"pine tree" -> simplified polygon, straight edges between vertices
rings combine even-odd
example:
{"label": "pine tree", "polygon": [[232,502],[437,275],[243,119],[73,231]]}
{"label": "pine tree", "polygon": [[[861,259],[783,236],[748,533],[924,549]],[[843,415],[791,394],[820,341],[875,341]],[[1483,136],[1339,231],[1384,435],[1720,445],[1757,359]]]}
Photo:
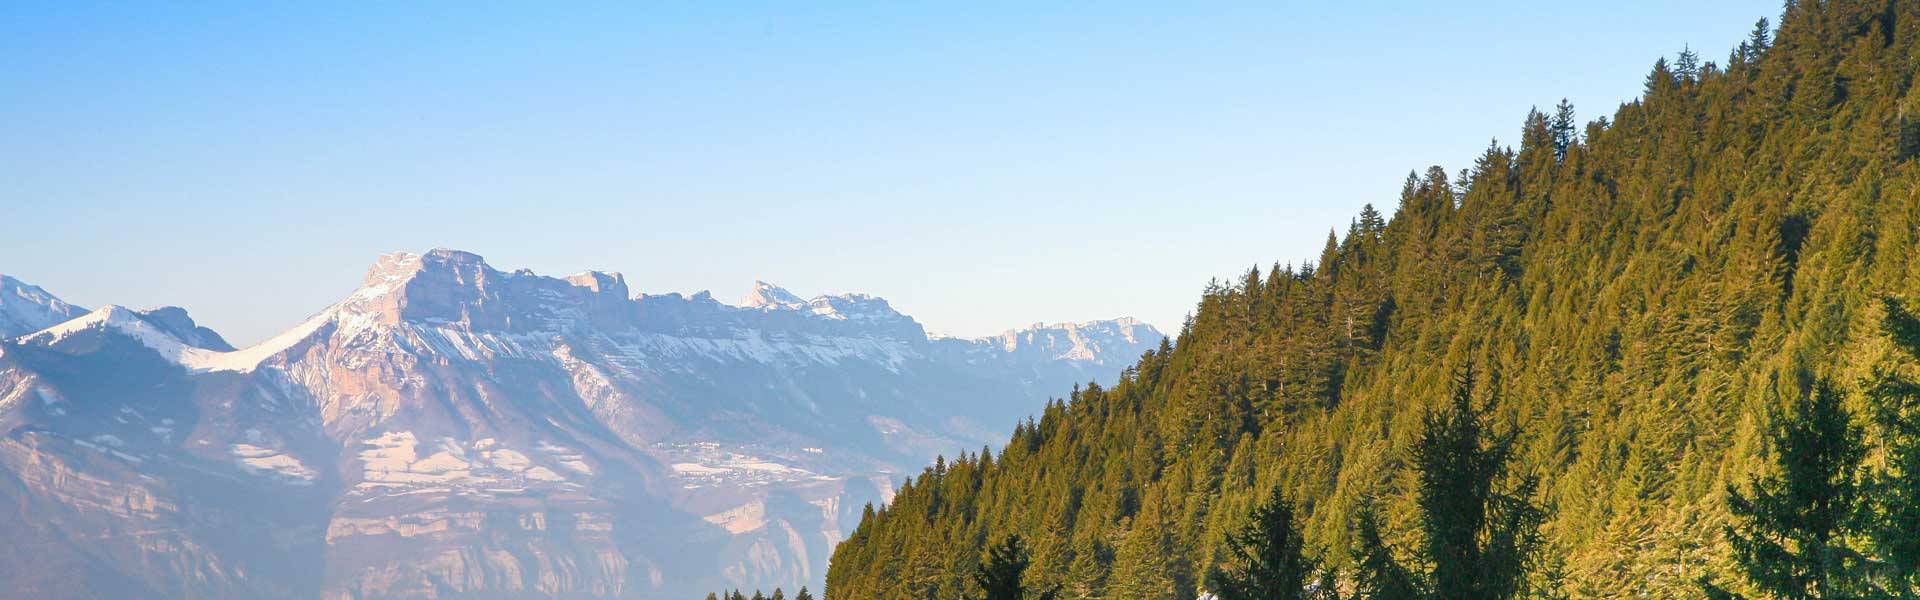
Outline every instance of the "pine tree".
{"label": "pine tree", "polygon": [[795,596],[794,600],[815,600],[806,586],[802,586]]}
{"label": "pine tree", "polygon": [[1224,570],[1215,565],[1209,576],[1209,582],[1219,600],[1301,600],[1307,597],[1307,582],[1314,576],[1318,561],[1305,555],[1304,542],[1296,525],[1292,504],[1283,497],[1280,489],[1275,488],[1267,501],[1253,510],[1251,522],[1238,532],[1229,535],[1226,541],[1233,570]]}
{"label": "pine tree", "polygon": [[1773,597],[1788,599],[1821,599],[1850,598],[1861,589],[1861,555],[1846,545],[1846,529],[1860,496],[1858,472],[1866,449],[1838,392],[1822,379],[1807,393],[1800,396],[1771,436],[1777,472],[1753,482],[1750,494],[1729,486],[1729,508],[1736,521],[1726,529],[1738,563],[1753,586]]}

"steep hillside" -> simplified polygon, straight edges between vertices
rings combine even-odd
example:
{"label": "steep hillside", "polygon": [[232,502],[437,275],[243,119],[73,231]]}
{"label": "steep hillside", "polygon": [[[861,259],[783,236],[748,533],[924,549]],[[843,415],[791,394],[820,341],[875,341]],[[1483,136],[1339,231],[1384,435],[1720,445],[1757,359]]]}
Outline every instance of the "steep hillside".
{"label": "steep hillside", "polygon": [[1390,223],[1369,208],[1307,266],[1252,270],[1238,280],[1209,286],[1175,345],[1147,355],[1112,387],[1090,387],[1046,408],[996,455],[971,455],[930,468],[867,518],[833,556],[827,591],[834,598],[959,598],[984,545],[1016,531],[1033,541],[1032,579],[1041,588],[1058,583],[1069,598],[1193,599],[1228,530],[1239,525],[1262,492],[1279,485],[1305,515],[1306,536],[1336,564],[1348,563],[1356,508],[1371,498],[1393,536],[1416,535],[1407,462],[1426,410],[1448,400],[1456,375],[1470,365],[1485,375],[1476,396],[1492,399],[1496,425],[1521,432],[1515,472],[1540,475],[1549,550],[1536,578],[1543,591],[1575,597],[1694,597],[1696,577],[1730,574],[1725,488],[1764,469],[1762,434],[1773,414],[1817,375],[1851,383],[1890,357],[1876,330],[1878,296],[1920,294],[1920,172],[1913,159],[1920,150],[1920,2],[1790,2],[1776,34],[1763,24],[1722,63],[1687,54],[1655,64],[1643,97],[1579,128],[1569,107],[1527,116],[1515,151],[1498,144],[1457,175],[1437,167],[1409,176]]}

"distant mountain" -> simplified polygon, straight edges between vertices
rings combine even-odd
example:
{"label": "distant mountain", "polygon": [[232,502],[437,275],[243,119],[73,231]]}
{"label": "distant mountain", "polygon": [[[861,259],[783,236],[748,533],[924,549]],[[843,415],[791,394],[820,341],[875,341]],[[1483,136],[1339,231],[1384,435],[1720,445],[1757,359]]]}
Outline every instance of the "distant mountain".
{"label": "distant mountain", "polygon": [[[1159,332],[1129,319],[1040,327],[986,339],[937,338],[881,298],[857,294],[807,298],[761,283],[736,307],[702,294],[633,295],[618,273],[585,272],[561,278],[495,270],[474,253],[438,250],[380,256],[357,291],[276,337],[237,351],[176,308],[141,312],[113,306],[81,314],[0,345],[0,466],[16,484],[0,486],[0,505],[22,517],[0,526],[0,580],[17,590],[60,597],[685,597],[722,587],[819,586],[827,557],[868,503],[886,500],[898,479],[940,454],[980,447],[1080,381],[1108,380],[1161,339]],[[33,306],[67,306],[42,291],[35,290]]]}
{"label": "distant mountain", "polygon": [[0,275],[0,340],[39,330],[84,314],[87,310],[67,303],[42,289],[5,275]]}

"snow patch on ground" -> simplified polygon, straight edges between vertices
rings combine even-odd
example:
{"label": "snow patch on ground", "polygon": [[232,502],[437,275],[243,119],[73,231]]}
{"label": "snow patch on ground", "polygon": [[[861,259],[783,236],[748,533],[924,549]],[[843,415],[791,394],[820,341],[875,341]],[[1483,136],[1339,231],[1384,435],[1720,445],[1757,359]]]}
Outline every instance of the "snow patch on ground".
{"label": "snow patch on ground", "polygon": [[465,488],[509,489],[523,479],[535,482],[565,482],[568,478],[540,461],[583,474],[592,474],[582,456],[568,449],[541,442],[540,447],[541,457],[505,447],[495,439],[487,438],[468,443],[448,438],[423,443],[410,430],[386,433],[363,441],[358,455],[363,467],[362,487],[373,488],[441,486],[450,485]]}
{"label": "snow patch on ground", "polygon": [[754,486],[785,482],[835,479],[809,470],[764,457],[730,450],[713,443],[658,445],[675,459],[668,466],[686,488],[695,489],[711,485],[739,485]]}
{"label": "snow patch on ground", "polygon": [[232,444],[229,449],[230,453],[235,456],[240,467],[250,473],[278,475],[303,484],[309,484],[317,478],[317,473],[295,458],[287,455],[276,449],[266,448],[249,444]]}
{"label": "snow patch on ground", "polygon": [[724,511],[704,516],[704,520],[718,525],[732,533],[737,534],[745,533],[760,529],[766,525],[766,509],[764,503],[760,501],[755,501]]}

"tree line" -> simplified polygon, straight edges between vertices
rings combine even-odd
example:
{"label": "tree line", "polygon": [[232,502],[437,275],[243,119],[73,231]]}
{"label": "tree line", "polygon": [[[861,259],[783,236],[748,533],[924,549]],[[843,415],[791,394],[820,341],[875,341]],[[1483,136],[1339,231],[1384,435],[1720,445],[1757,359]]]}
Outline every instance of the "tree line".
{"label": "tree line", "polygon": [[[1790,2],[1775,25],[1762,21],[1720,61],[1687,50],[1653,64],[1640,97],[1583,124],[1569,103],[1526,115],[1514,146],[1491,143],[1466,170],[1430,168],[1408,174],[1391,215],[1367,206],[1308,263],[1264,265],[1207,286],[1180,331],[1106,385],[1083,384],[1015,425],[1007,444],[948,457],[903,482],[890,505],[871,507],[831,560],[825,596],[961,600],[985,594],[978,572],[1017,533],[1022,596],[1185,600],[1245,584],[1368,597],[1684,598],[1720,594],[1757,598],[1904,597],[1917,498],[1903,483],[1913,451],[1900,377],[1916,364],[1888,323],[1920,286],[1920,93],[1920,2],[1831,0]],[[1290,523],[1291,531],[1246,529],[1253,523]],[[1809,455],[1795,449],[1806,439],[1827,445]]]}

